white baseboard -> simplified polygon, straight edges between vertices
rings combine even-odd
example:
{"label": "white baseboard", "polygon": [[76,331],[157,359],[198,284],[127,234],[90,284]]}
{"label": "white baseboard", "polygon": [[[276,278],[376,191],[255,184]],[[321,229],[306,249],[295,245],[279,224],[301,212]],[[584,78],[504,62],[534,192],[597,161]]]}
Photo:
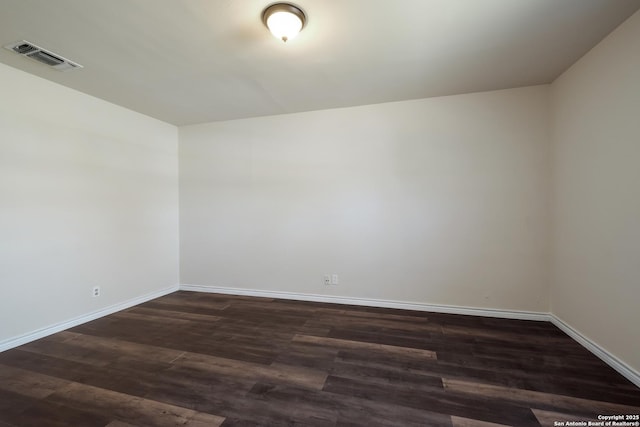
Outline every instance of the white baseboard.
{"label": "white baseboard", "polygon": [[238,288],[181,284],[179,290],[237,295],[332,303],[341,304],[391,308],[442,313],[524,320],[544,321],[551,322],[564,332],[634,384],[640,388],[640,374],[635,370],[603,348],[586,337],[553,314],[548,313],[466,307],[406,302],[402,301],[373,299],[349,297],[259,290]]}
{"label": "white baseboard", "polygon": [[107,307],[78,317],[43,328],[37,330],[26,334],[0,341],[0,352],[8,350],[33,341],[102,317],[134,306],[179,290],[179,286],[175,285],[168,288],[154,292],[119,303]]}
{"label": "white baseboard", "polygon": [[511,310],[491,309],[431,304],[400,301],[362,298],[300,293],[283,292],[236,288],[182,284],[179,290],[214,293],[261,297],[320,302],[350,305],[367,306],[421,311],[454,314],[458,314],[512,319],[542,321],[549,321],[548,313]]}
{"label": "white baseboard", "polygon": [[550,321],[556,326],[584,347],[638,387],[640,387],[640,373],[593,341],[587,337],[555,315],[551,313],[550,317]]}
{"label": "white baseboard", "polygon": [[19,336],[0,341],[0,352],[4,351],[99,318],[174,292],[178,290],[284,299],[389,308],[452,314],[458,314],[522,320],[549,321],[637,386],[640,387],[640,373],[594,342],[556,316],[549,313],[467,307],[418,303],[400,301],[299,293],[283,292],[236,288],[182,284],[174,286],[138,297],[62,322]]}

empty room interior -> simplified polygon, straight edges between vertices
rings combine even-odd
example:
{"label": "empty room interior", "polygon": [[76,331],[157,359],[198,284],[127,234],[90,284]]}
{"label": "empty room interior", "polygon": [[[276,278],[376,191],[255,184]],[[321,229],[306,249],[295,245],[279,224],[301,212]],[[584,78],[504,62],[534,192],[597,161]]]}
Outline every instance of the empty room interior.
{"label": "empty room interior", "polygon": [[462,427],[537,426],[640,426],[640,0],[297,0],[293,3],[264,0],[0,0],[0,426],[439,426]]}

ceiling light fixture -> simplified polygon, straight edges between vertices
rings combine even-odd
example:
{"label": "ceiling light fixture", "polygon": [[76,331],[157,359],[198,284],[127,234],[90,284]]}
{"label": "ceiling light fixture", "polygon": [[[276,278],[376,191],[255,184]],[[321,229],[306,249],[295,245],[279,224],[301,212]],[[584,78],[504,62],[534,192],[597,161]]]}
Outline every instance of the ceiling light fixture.
{"label": "ceiling light fixture", "polygon": [[298,7],[288,3],[276,3],[269,6],[263,11],[262,18],[263,22],[275,37],[286,42],[296,37],[305,25],[306,21],[306,17],[303,11]]}

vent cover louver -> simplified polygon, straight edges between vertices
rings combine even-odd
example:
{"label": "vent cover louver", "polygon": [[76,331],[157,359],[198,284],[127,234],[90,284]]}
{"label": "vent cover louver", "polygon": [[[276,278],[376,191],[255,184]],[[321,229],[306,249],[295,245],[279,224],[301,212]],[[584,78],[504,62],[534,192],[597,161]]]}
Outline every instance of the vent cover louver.
{"label": "vent cover louver", "polygon": [[60,71],[66,71],[77,68],[83,68],[83,66],[67,59],[57,54],[40,47],[28,41],[23,40],[7,45],[3,46],[7,49],[49,66]]}

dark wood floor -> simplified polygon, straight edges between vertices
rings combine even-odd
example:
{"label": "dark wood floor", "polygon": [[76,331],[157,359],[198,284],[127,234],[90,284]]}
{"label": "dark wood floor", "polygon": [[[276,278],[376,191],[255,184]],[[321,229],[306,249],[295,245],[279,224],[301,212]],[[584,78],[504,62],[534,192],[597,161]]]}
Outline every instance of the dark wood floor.
{"label": "dark wood floor", "polygon": [[554,426],[554,421],[595,420],[598,415],[640,414],[640,390],[549,323],[488,318],[223,295],[178,292],[0,354],[0,426],[252,426],[279,426],[302,425],[325,426]]}

